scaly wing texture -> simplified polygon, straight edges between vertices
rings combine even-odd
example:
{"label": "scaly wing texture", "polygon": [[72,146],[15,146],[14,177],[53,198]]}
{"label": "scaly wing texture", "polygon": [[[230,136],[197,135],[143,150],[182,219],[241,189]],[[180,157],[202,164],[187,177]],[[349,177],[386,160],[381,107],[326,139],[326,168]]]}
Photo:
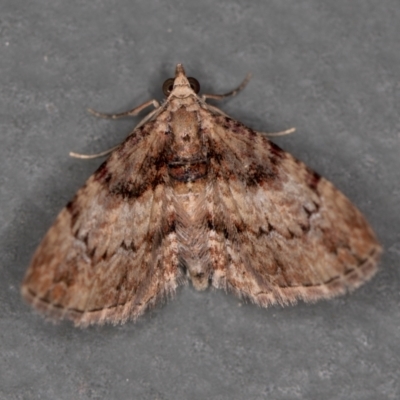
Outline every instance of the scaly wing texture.
{"label": "scaly wing texture", "polygon": [[170,195],[165,185],[167,171],[163,159],[164,149],[163,134],[158,133],[163,129],[163,121],[151,122],[133,132],[76,194],[75,198],[63,209],[41,243],[35,254],[22,286],[22,293],[25,299],[40,311],[54,319],[69,318],[80,326],[108,322],[117,323],[136,318],[163,296],[173,293],[182,277],[178,266],[176,238],[173,227],[175,213],[168,207]]}
{"label": "scaly wing texture", "polygon": [[214,185],[209,194],[209,244],[214,272],[212,280],[213,286],[227,289],[262,306],[278,303],[283,304],[295,303],[299,299],[310,301],[331,297],[357,287],[370,278],[376,271],[376,265],[381,249],[372,230],[362,215],[350,201],[329,182],[261,135],[247,128],[238,122],[222,116],[214,116],[214,124],[204,128],[208,133],[210,144],[210,167],[214,175]]}

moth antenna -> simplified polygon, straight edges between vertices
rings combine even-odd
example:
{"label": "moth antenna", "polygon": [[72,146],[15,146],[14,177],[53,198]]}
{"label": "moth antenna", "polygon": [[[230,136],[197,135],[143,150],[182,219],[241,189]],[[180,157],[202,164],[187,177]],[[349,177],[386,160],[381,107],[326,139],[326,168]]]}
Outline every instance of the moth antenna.
{"label": "moth antenna", "polygon": [[118,148],[121,145],[118,145],[99,153],[90,155],[86,154],[83,154],[72,152],[69,153],[69,156],[74,158],[85,159],[93,159],[105,156],[109,154]]}
{"label": "moth antenna", "polygon": [[[143,110],[148,107],[152,105],[157,109],[161,106],[157,100],[153,99],[142,104],[128,111],[120,113],[114,114],[107,114],[98,112],[88,107],[88,112],[97,117],[109,119],[118,119],[118,118],[135,116]],[[119,147],[119,144],[105,151],[95,154],[90,155],[86,154],[83,154],[72,152],[69,153],[70,157],[82,159],[93,159],[105,156],[109,154]],[[147,116],[141,123],[139,123],[135,129],[147,120]],[[154,110],[149,116],[153,115]]]}
{"label": "moth antenna", "polygon": [[297,130],[295,129],[297,128],[293,127],[286,130],[278,132],[266,133],[268,132],[256,132],[258,133],[265,136],[270,137],[275,137],[288,135],[293,133]]}
{"label": "moth antenna", "polygon": [[203,100],[210,99],[220,100],[228,97],[232,97],[239,93],[240,91],[244,89],[250,80],[253,74],[249,73],[247,75],[241,84],[236,88],[227,93],[218,95],[219,94],[203,94],[201,97]]}

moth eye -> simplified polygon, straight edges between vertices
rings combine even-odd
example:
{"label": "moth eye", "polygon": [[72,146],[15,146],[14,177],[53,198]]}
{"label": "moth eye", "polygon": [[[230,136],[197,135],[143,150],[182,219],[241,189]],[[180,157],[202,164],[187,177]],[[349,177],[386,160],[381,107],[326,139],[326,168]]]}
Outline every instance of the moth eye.
{"label": "moth eye", "polygon": [[164,82],[162,88],[163,92],[167,97],[170,94],[173,89],[174,79],[175,78],[169,78]]}
{"label": "moth eye", "polygon": [[197,94],[199,93],[200,89],[200,85],[198,81],[194,78],[193,77],[189,77],[188,80],[193,91]]}

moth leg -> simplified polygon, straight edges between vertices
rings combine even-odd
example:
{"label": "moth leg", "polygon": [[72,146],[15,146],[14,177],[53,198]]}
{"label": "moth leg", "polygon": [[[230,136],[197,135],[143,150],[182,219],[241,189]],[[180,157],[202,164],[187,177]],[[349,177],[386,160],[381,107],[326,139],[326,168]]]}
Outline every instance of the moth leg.
{"label": "moth leg", "polygon": [[143,110],[148,107],[152,105],[156,108],[159,108],[160,106],[159,102],[157,100],[153,99],[153,100],[148,101],[139,106],[134,108],[131,110],[125,112],[114,114],[107,114],[98,112],[90,108],[88,109],[88,113],[89,112],[95,116],[103,118],[112,119],[117,119],[123,117],[128,117],[135,116]]}
{"label": "moth leg", "polygon": [[263,135],[263,136],[272,137],[284,136],[295,132],[297,128],[293,127],[286,130],[278,132],[274,132],[270,133],[266,132],[258,132],[257,130],[257,133]]}
{"label": "moth leg", "polygon": [[204,102],[207,99],[211,99],[220,100],[225,98],[234,96],[239,92],[245,88],[251,78],[251,73],[249,73],[243,81],[238,87],[227,93],[219,95],[217,94],[203,94],[201,97]]}

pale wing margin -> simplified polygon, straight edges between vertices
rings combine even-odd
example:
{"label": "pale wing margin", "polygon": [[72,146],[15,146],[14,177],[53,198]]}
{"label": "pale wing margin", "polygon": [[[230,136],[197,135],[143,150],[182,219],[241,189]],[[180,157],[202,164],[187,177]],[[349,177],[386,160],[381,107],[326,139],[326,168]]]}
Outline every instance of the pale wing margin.
{"label": "pale wing margin", "polygon": [[329,298],[360,286],[375,274],[381,248],[372,230],[359,210],[338,190],[329,182],[261,135],[247,128],[239,122],[222,116],[216,116],[214,129],[208,131],[211,153],[211,166],[215,176],[213,205],[209,207],[211,226],[209,246],[214,262],[214,274],[212,281],[214,286],[228,289],[262,306],[267,306],[274,303],[286,304],[294,303],[298,300],[315,301],[321,298]]}
{"label": "pale wing margin", "polygon": [[150,122],[133,132],[76,194],[75,198],[63,209],[48,232],[34,255],[21,289],[25,299],[41,312],[53,319],[71,318],[77,326],[86,326],[93,323],[122,323],[129,319],[135,319],[162,297],[173,294],[178,284],[183,278],[178,267],[177,248],[174,227],[174,212],[169,205],[169,195],[164,183],[167,171],[163,161],[164,142],[159,132],[163,127]]}

